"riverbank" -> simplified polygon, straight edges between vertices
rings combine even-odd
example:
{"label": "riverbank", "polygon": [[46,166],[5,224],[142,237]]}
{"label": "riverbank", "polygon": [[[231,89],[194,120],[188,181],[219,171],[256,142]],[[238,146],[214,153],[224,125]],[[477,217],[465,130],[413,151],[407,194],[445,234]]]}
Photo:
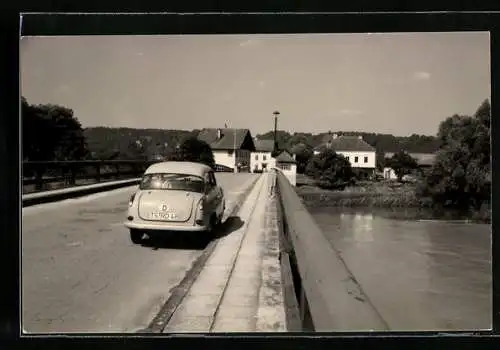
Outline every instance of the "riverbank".
{"label": "riverbank", "polygon": [[310,184],[304,184],[298,182],[296,190],[300,197],[310,206],[316,206],[363,207],[375,207],[388,208],[392,207],[425,208],[432,208],[432,201],[428,198],[421,198],[416,196],[416,184],[398,184],[386,182],[371,182],[367,181],[353,186],[349,186],[342,190],[330,190],[322,189]]}
{"label": "riverbank", "polygon": [[311,179],[302,175],[297,177],[297,184],[296,191],[304,203],[309,208],[325,207],[356,208],[379,208],[387,210],[396,209],[411,209],[421,211],[420,218],[424,219],[428,218],[433,220],[437,217],[445,217],[451,219],[455,218],[466,219],[474,222],[485,223],[491,223],[491,210],[485,206],[479,211],[465,213],[454,210],[436,210],[431,199],[417,196],[415,183],[406,183],[402,184],[391,181],[386,181],[376,182],[370,181],[360,182],[356,185],[347,187],[343,190],[329,190],[318,188]]}

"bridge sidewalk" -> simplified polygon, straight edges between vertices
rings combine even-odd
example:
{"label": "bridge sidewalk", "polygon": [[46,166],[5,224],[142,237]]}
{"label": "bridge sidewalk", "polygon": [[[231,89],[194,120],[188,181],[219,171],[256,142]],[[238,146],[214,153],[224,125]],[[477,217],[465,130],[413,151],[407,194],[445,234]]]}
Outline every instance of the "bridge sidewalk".
{"label": "bridge sidewalk", "polygon": [[273,174],[263,174],[241,208],[239,215],[244,224],[238,230],[220,239],[214,251],[208,260],[206,265],[177,309],[164,330],[165,333],[182,332],[222,332],[285,331],[285,312],[282,291],[277,228],[276,223],[276,210],[273,210],[270,196]]}

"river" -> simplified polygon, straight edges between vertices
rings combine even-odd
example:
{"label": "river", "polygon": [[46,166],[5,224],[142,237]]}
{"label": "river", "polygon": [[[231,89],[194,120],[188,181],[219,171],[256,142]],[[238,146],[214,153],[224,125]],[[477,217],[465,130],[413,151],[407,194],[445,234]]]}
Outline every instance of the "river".
{"label": "river", "polygon": [[394,331],[451,330],[488,330],[492,325],[491,226],[486,224],[473,224],[460,221],[419,220],[400,212],[374,211],[342,211],[336,208],[309,208],[315,220],[332,244],[337,249],[373,304]]}

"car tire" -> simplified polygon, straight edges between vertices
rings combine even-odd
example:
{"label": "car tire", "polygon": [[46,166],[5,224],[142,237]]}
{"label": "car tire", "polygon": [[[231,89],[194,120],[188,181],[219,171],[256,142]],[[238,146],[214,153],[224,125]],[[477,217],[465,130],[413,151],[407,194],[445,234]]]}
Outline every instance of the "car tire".
{"label": "car tire", "polygon": [[130,238],[133,244],[138,244],[142,243],[143,234],[144,233],[139,230],[135,229],[130,229]]}
{"label": "car tire", "polygon": [[209,228],[208,226],[207,232],[210,237],[211,235],[211,238],[214,238],[216,235],[217,230],[216,229],[218,225],[218,219],[216,215],[214,214],[213,214],[210,219]]}

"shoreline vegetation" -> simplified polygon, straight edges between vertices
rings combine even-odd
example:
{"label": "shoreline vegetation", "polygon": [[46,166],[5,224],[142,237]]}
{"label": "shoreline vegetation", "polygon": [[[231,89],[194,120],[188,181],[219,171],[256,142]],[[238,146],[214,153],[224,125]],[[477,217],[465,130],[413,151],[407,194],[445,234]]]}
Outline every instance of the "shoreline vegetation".
{"label": "shoreline vegetation", "polygon": [[339,208],[344,210],[363,209],[393,211],[410,210],[414,218],[431,220],[438,218],[446,220],[464,220],[476,223],[491,223],[491,210],[487,205],[483,205],[481,209],[476,211],[461,212],[453,209],[441,208],[436,207],[430,197],[419,197],[416,193],[417,183],[400,183],[393,181],[366,181],[360,182],[353,186],[349,186],[342,190],[332,190],[322,189],[315,185],[314,180],[302,174],[297,174],[297,183],[296,192],[308,208],[314,209],[322,207],[333,208]]}
{"label": "shoreline vegetation", "polygon": [[[308,207],[376,208],[395,209],[416,209],[422,212],[428,211],[429,217],[433,219],[447,219],[454,216],[464,218],[477,222],[491,222],[491,148],[490,139],[491,109],[490,102],[486,98],[472,116],[455,114],[440,123],[436,137],[437,147],[432,164],[422,164],[410,155],[412,150],[404,145],[389,158],[384,155],[377,158],[377,152],[381,151],[377,144],[369,145],[375,151],[377,174],[369,174],[358,167],[353,168],[347,157],[341,152],[337,153],[334,148],[362,150],[368,145],[334,144],[333,140],[338,140],[338,135],[330,136],[320,151],[316,154],[310,150],[302,156],[297,155],[297,159],[303,161],[299,173],[305,174],[310,180],[305,180],[303,176],[299,177],[297,191]],[[381,177],[380,170],[391,167],[398,181],[377,180]],[[405,177],[412,182],[405,181]]]}

